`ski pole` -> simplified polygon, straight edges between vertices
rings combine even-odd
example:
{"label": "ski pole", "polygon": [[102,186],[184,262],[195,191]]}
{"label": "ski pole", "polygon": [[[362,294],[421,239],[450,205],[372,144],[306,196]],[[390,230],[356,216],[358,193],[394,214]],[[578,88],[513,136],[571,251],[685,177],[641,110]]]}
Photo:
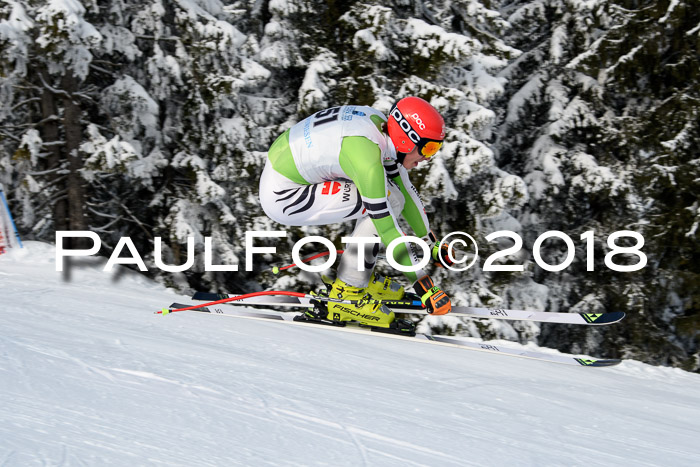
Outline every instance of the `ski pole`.
{"label": "ski pole", "polygon": [[[301,260],[302,263],[307,263],[315,259],[330,255],[330,251],[326,251],[328,252],[319,253],[308,257]],[[280,267],[275,266],[272,269],[273,274],[278,274],[282,271],[298,266],[298,264],[294,263],[292,264]],[[342,254],[345,250],[336,250],[336,254]]]}
{"label": "ski pole", "polygon": [[153,313],[165,315],[176,312],[194,310],[224,303],[268,295],[275,295],[290,296],[312,300],[346,304],[356,304],[361,302],[366,303],[380,303],[396,305],[413,305],[413,301],[371,299],[367,300],[349,300],[312,295],[299,292],[283,291],[261,291],[230,297],[223,299],[205,303],[177,309],[164,308]]}

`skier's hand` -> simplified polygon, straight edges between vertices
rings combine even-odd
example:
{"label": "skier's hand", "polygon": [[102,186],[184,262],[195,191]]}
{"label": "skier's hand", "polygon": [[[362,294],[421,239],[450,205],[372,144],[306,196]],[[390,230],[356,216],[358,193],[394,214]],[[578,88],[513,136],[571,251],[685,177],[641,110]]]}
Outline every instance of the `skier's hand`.
{"label": "skier's hand", "polygon": [[421,239],[432,244],[431,255],[434,266],[442,268],[446,266],[452,266],[455,262],[450,258],[449,251],[449,244],[445,243],[441,244],[432,230],[425,236]]}
{"label": "skier's hand", "polygon": [[429,314],[440,315],[448,314],[451,309],[451,299],[439,287],[435,286],[431,278],[427,275],[419,279],[413,286],[415,291],[421,298],[422,303],[427,309]]}
{"label": "skier's hand", "polygon": [[452,266],[455,262],[450,258],[449,251],[449,245],[443,242],[441,246],[439,242],[437,242],[432,246],[431,256],[434,261],[434,265],[438,267]]}

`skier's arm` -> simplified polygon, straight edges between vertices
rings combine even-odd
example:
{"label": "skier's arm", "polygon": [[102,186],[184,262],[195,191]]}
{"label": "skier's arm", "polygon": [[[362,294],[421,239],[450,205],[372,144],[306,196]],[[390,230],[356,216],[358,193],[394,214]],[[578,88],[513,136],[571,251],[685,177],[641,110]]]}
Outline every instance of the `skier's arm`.
{"label": "skier's arm", "polygon": [[405,206],[402,212],[402,216],[406,219],[416,235],[420,237],[432,247],[431,255],[436,265],[442,268],[444,263],[449,266],[453,264],[452,260],[449,256],[447,249],[448,245],[443,243],[441,248],[434,234],[430,229],[428,218],[417,191],[411,182],[408,176],[408,171],[402,166],[395,162],[385,166],[385,169],[391,180],[399,186],[403,194],[406,201]]}
{"label": "skier's arm", "polygon": [[[393,240],[402,236],[403,232],[398,223],[387,196],[386,176],[382,162],[380,149],[377,144],[364,137],[357,136],[343,138],[340,155],[340,164],[344,171],[355,183],[362,198],[365,207],[384,245],[388,246]],[[417,262],[417,258],[413,258],[405,243],[401,243],[394,250],[394,260],[404,266],[411,266]],[[403,273],[413,282],[426,274],[423,270]]]}
{"label": "skier's arm", "polygon": [[429,222],[423,205],[416,189],[411,182],[408,176],[408,171],[399,164],[396,171],[397,175],[391,179],[399,186],[406,200],[404,208],[401,214],[409,224],[416,235],[422,238],[426,238],[430,231]]}

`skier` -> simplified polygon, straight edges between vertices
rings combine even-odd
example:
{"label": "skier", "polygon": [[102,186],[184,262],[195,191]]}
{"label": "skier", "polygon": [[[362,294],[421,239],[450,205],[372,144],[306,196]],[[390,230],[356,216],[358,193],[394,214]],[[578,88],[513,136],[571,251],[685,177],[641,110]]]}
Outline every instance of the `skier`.
{"label": "skier", "polygon": [[[408,178],[407,171],[434,156],[441,147],[445,134],[444,120],[437,110],[422,98],[406,96],[391,107],[389,118],[377,110],[367,106],[339,106],[320,111],[296,124],[277,138],[268,151],[268,158],[260,182],[259,198],[263,209],[272,220],[285,225],[322,225],[357,220],[351,237],[379,237],[385,246],[404,234],[398,222],[399,213],[408,223],[416,235],[434,246],[431,253],[435,261],[440,256],[448,264],[452,263],[445,249],[438,248],[418,193]],[[398,300],[404,296],[404,288],[390,279],[373,274],[379,244],[362,245],[348,243],[338,267],[337,276],[330,286],[329,297],[360,301],[355,305],[329,302],[327,309],[314,311],[316,317],[337,322],[350,321],[381,328],[397,328],[394,313],[386,307],[365,299]],[[423,269],[404,273],[430,313],[438,315],[447,314],[451,309],[451,299],[436,285]],[[394,249],[393,260],[404,266],[416,265],[419,260],[412,243],[401,243]],[[358,259],[366,264],[363,272],[358,265]]]}

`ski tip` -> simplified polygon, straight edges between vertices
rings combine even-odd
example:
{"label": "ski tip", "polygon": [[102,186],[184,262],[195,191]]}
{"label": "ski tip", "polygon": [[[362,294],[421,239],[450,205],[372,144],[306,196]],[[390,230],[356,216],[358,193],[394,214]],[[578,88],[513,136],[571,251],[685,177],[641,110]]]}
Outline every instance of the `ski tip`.
{"label": "ski tip", "polygon": [[594,313],[580,313],[580,315],[587,323],[595,325],[616,323],[620,321],[626,316],[624,312],[618,311],[620,312]]}
{"label": "ski tip", "polygon": [[589,359],[577,358],[576,360],[579,364],[583,366],[594,367],[600,367],[613,366],[621,363],[621,359]]}

